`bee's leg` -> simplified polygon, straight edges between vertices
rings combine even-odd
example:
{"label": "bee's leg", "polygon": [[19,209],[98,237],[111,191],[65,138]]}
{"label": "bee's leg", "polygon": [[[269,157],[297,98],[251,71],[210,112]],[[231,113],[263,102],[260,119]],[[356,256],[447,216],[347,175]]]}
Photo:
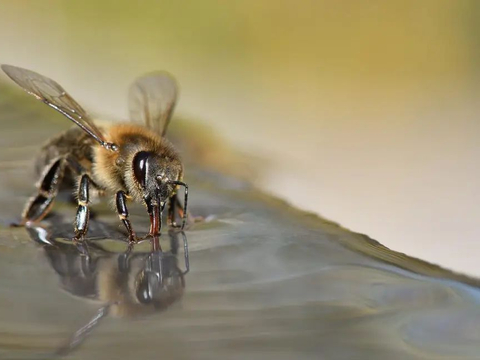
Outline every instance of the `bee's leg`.
{"label": "bee's leg", "polygon": [[[90,174],[90,183],[89,181],[90,186],[94,188],[97,192],[96,191],[97,196],[103,189],[96,183],[92,180],[91,174],[84,166],[80,164],[78,160],[71,156],[68,156],[65,158],[66,162],[66,166],[75,174],[80,177],[84,174]],[[89,218],[93,220],[96,216],[96,213],[90,209],[89,212]],[[77,198],[73,195],[70,201],[75,204],[77,203]]]}
{"label": "bee's leg", "polygon": [[89,210],[88,206],[90,202],[90,192],[89,188],[92,181],[88,174],[83,174],[80,179],[78,187],[77,198],[78,204],[77,211],[74,224],[75,228],[74,230],[75,234],[74,241],[82,241],[88,229],[89,214]]}
{"label": "bee's leg", "polygon": [[[179,201],[176,194],[175,194],[169,198],[168,204],[168,208],[167,221],[168,225],[174,228],[176,228],[181,227],[176,223],[175,219],[175,215],[177,203],[179,204]],[[179,216],[183,216],[183,207],[182,209],[180,204],[180,209],[178,210],[182,211],[182,215]]]}
{"label": "bee's leg", "polygon": [[181,228],[182,226],[180,223],[179,225],[175,219],[177,215],[181,219],[186,219],[186,224],[192,224],[199,221],[203,220],[203,217],[198,217],[192,216],[190,212],[187,209],[187,213],[184,212],[184,207],[180,201],[178,195],[176,194],[169,198],[168,219],[168,223],[171,227],[176,228]]}
{"label": "bee's leg", "polygon": [[150,220],[150,225],[149,236],[156,237],[160,236],[162,228],[163,220],[163,211],[165,207],[164,203],[163,206],[159,207],[158,205],[154,206],[151,206],[147,205],[147,210],[149,214]]}
{"label": "bee's leg", "polygon": [[38,192],[36,196],[32,197],[26,205],[22,215],[22,222],[18,225],[24,225],[42,220],[48,213],[58,192],[58,190],[64,174],[65,162],[64,158],[58,158],[52,162],[46,170],[38,185]]}
{"label": "bee's leg", "polygon": [[128,217],[129,215],[128,210],[126,204],[126,195],[124,191],[118,191],[116,194],[116,207],[118,215],[120,219],[123,223],[129,235],[129,243],[133,243],[137,242],[136,234],[133,230],[131,223]]}

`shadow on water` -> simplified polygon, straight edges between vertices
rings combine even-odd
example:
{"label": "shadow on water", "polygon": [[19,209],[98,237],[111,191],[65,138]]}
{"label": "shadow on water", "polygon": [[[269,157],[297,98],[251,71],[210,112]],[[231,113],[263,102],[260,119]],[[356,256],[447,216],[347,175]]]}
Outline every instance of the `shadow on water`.
{"label": "shadow on water", "polygon": [[[102,245],[102,241],[86,241],[82,243],[65,242],[58,238],[61,233],[52,234],[44,227],[37,226],[26,228],[32,240],[41,247],[50,265],[58,276],[61,288],[74,296],[99,302],[100,307],[92,318],[74,333],[70,339],[56,351],[50,354],[37,356],[40,358],[64,357],[81,345],[106,316],[127,317],[147,316],[153,313],[165,310],[182,297],[185,287],[185,276],[189,271],[188,242],[184,232],[171,230],[167,233],[169,242],[167,251],[162,250],[160,238],[146,240],[150,243],[151,251],[134,251],[135,247],[127,246],[124,252],[110,251]],[[181,237],[183,244],[184,270],[180,269],[178,254]]]}

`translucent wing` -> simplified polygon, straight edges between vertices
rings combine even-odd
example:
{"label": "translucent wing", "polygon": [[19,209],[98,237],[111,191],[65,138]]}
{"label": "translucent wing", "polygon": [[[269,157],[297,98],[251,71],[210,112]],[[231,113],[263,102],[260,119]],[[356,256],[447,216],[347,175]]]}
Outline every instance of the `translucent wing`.
{"label": "translucent wing", "polygon": [[86,112],[59,84],[52,80],[35,72],[25,69],[9,65],[1,65],[2,70],[16,83],[28,93],[59,112],[75,123],[100,143],[104,147],[115,150],[115,145],[106,142],[101,132],[96,126]]}
{"label": "translucent wing", "polygon": [[129,101],[130,117],[132,121],[142,121],[149,128],[164,136],[166,132],[176,101],[177,95],[177,86],[175,81],[172,76],[165,72],[155,72],[143,76],[136,79],[130,88],[129,95]]}

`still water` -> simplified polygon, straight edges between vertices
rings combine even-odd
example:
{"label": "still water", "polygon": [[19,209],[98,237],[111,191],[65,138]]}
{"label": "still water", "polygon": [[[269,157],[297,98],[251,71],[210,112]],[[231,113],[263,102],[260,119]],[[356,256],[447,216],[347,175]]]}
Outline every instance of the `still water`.
{"label": "still water", "polygon": [[[248,184],[189,163],[187,177],[191,191],[191,212],[206,219],[183,232],[164,232],[158,244],[143,242],[128,253],[123,231],[114,212],[105,203],[94,206],[96,215],[92,222],[87,246],[75,247],[70,242],[75,208],[61,199],[41,227],[28,229],[7,227],[18,217],[24,203],[33,190],[30,162],[40,143],[65,123],[35,104],[17,99],[16,94],[0,86],[1,163],[0,192],[0,359],[50,359],[56,357],[74,359],[444,359],[480,359],[480,292],[478,279],[461,276],[427,263],[392,251],[363,235],[351,232],[313,215],[290,208],[287,204],[252,189]],[[132,207],[132,222],[139,233],[148,229],[148,217],[142,207]]]}

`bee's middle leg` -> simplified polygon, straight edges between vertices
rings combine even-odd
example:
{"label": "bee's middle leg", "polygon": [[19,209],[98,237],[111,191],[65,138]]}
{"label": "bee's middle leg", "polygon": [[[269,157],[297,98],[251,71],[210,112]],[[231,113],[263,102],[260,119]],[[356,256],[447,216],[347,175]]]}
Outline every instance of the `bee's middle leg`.
{"label": "bee's middle leg", "polygon": [[126,204],[126,195],[124,191],[118,191],[116,194],[116,207],[118,215],[120,219],[124,225],[128,233],[129,237],[129,243],[133,243],[137,242],[136,234],[133,230],[131,223],[129,219],[129,215],[128,210]]}
{"label": "bee's middle leg", "polygon": [[80,179],[78,187],[77,197],[78,201],[77,213],[76,214],[74,226],[75,235],[74,240],[79,241],[83,240],[84,237],[87,232],[90,212],[88,207],[90,202],[90,184],[93,184],[93,182],[88,174],[83,174]]}

